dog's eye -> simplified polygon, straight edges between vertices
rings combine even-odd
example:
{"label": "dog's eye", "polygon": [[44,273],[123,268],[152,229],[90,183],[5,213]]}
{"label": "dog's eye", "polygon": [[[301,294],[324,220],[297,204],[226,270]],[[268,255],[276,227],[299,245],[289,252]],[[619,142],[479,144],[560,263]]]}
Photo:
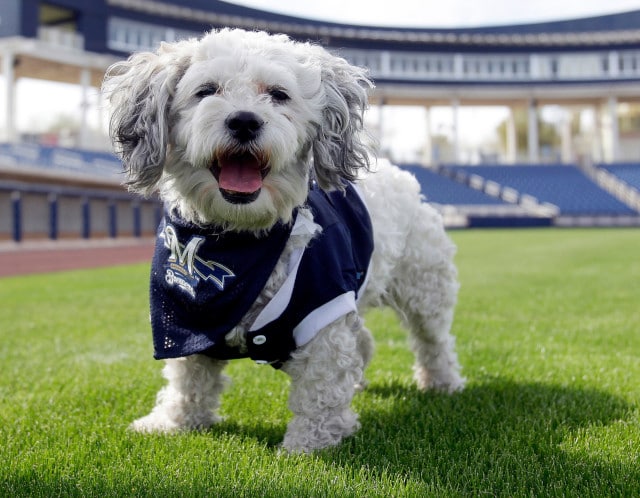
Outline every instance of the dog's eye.
{"label": "dog's eye", "polygon": [[207,83],[199,88],[196,94],[197,97],[201,99],[210,96],[217,94],[220,90],[220,88],[217,84],[213,83]]}
{"label": "dog's eye", "polygon": [[278,103],[283,103],[289,101],[290,99],[289,95],[281,88],[275,87],[277,88],[272,88],[268,90],[268,94],[269,94],[273,102]]}

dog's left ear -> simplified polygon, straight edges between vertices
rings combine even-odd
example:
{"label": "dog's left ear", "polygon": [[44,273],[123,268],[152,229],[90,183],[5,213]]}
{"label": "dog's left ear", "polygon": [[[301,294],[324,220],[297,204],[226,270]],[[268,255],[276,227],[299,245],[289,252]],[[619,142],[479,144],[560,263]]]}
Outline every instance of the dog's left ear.
{"label": "dog's left ear", "polygon": [[344,189],[343,180],[353,181],[357,178],[359,170],[369,170],[369,148],[366,144],[363,125],[364,113],[368,104],[367,90],[374,87],[365,69],[351,65],[344,59],[324,52],[321,62],[321,80],[326,98],[321,125],[312,146],[315,173],[320,187],[326,190]]}

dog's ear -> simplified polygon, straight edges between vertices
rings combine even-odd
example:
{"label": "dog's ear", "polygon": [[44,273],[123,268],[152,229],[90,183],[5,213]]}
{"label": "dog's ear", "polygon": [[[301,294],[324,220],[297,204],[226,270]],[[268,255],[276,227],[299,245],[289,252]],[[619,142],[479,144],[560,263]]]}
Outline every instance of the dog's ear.
{"label": "dog's ear", "polygon": [[184,51],[177,48],[178,44],[169,45],[163,43],[157,53],[143,52],[132,55],[129,59],[112,65],[107,71],[103,85],[103,90],[111,105],[110,136],[115,149],[121,160],[126,174],[126,182],[131,190],[147,195],[153,192],[161,176],[167,150],[169,130],[169,109],[176,86],[189,64],[189,60]]}
{"label": "dog's ear", "polygon": [[322,121],[312,148],[315,172],[320,187],[326,190],[344,189],[343,180],[353,181],[357,178],[359,170],[369,170],[369,148],[366,144],[363,123],[363,116],[368,104],[367,90],[373,87],[365,69],[350,65],[345,59],[324,52],[321,64],[321,79],[326,98]]}

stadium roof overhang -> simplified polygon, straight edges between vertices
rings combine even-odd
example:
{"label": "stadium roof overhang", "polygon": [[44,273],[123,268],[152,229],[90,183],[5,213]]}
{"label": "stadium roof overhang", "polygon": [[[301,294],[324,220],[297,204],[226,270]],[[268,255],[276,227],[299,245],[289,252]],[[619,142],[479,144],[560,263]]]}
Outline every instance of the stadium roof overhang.
{"label": "stadium roof overhang", "polygon": [[[97,54],[74,49],[65,49],[58,46],[54,47],[42,40],[20,37],[0,38],[0,57],[2,61],[2,73],[6,80],[6,88],[5,99],[7,111],[4,120],[4,134],[7,141],[11,142],[15,141],[17,131],[15,121],[16,112],[15,81],[20,78],[32,78],[78,85],[82,87],[85,94],[88,87],[100,88],[106,69],[118,59],[111,55]],[[87,105],[82,105],[82,118],[81,135],[86,134]]]}
{"label": "stadium roof overhang", "polygon": [[527,24],[470,28],[426,28],[353,25],[315,20],[274,13],[214,0],[185,0],[181,2],[156,0],[105,0],[110,7],[159,19],[164,18],[168,24],[184,23],[202,31],[202,26],[215,27],[235,27],[285,33],[297,39],[317,41],[333,47],[365,47],[377,49],[489,51],[574,50],[637,46],[640,42],[640,10],[594,17]]}
{"label": "stadium roof overhang", "polygon": [[[52,49],[51,45],[37,39],[18,37],[0,39],[0,57],[4,58],[11,57],[13,61],[13,78],[25,77],[65,83],[80,84],[84,83],[95,87],[100,87],[107,68],[120,58],[109,55],[92,53],[76,50],[62,50],[58,47]],[[83,73],[89,76],[84,78]]]}

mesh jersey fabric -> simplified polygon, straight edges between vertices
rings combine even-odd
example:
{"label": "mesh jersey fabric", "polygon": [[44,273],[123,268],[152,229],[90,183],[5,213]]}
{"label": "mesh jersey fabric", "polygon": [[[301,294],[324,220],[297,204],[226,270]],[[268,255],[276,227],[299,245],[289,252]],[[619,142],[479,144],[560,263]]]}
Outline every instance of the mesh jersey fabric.
{"label": "mesh jersey fabric", "polygon": [[365,279],[373,248],[373,239],[371,223],[365,206],[353,184],[346,184],[344,191],[325,192],[314,186],[310,191],[306,204],[312,213],[314,223],[321,227],[293,265],[283,287],[246,333],[246,351],[241,352],[225,344],[224,336],[239,323],[263,289],[277,262],[294,228],[304,220],[296,212],[293,224],[277,224],[264,237],[245,232],[221,232],[215,227],[202,227],[185,222],[173,213],[166,213],[159,227],[152,265],[150,290],[151,316],[155,359],[180,357],[200,353],[221,359],[249,357],[277,368],[289,357],[291,351],[312,339],[322,327],[351,311],[355,311],[358,293]]}

